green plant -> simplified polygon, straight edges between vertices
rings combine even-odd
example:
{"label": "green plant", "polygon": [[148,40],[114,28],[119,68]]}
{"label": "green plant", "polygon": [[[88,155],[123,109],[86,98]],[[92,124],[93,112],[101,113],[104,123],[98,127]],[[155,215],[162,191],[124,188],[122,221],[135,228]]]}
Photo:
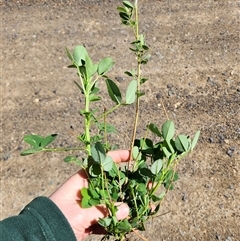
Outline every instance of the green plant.
{"label": "green plant", "polygon": [[[103,58],[99,62],[94,64],[84,46],[76,46],[72,53],[66,48],[67,55],[71,62],[70,68],[75,68],[79,79],[75,83],[84,97],[84,109],[79,110],[79,114],[84,118],[84,133],[77,137],[81,144],[81,147],[69,148],[50,148],[49,146],[56,138],[58,134],[54,134],[44,137],[37,135],[26,135],[23,140],[32,147],[23,151],[20,155],[29,155],[39,152],[62,151],[72,151],[85,150],[86,156],[81,160],[72,155],[65,158],[64,162],[74,162],[84,169],[87,174],[89,182],[89,187],[81,189],[82,200],[81,204],[84,209],[96,205],[101,204],[105,204],[110,214],[105,218],[99,220],[99,224],[106,229],[106,234],[103,240],[113,236],[117,240],[123,240],[129,232],[136,230],[144,230],[144,224],[148,219],[159,211],[160,205],[169,190],[173,190],[173,184],[178,178],[176,168],[181,158],[194,149],[197,142],[200,132],[196,133],[193,139],[185,135],[180,135],[174,137],[175,128],[174,123],[170,120],[165,121],[160,129],[156,124],[152,123],[148,124],[146,136],[136,140],[136,132],[138,124],[138,118],[140,110],[140,98],[144,94],[141,88],[148,79],[142,75],[142,65],[147,64],[150,57],[149,50],[143,34],[139,34],[138,7],[137,0],[134,5],[128,1],[123,1],[123,6],[117,8],[123,25],[128,26],[132,31],[134,35],[134,39],[130,44],[130,49],[136,57],[136,69],[126,71],[125,73],[131,80],[129,84],[124,97],[115,82],[106,75],[114,64],[113,60],[109,57]],[[127,166],[121,167],[117,166],[107,152],[115,147],[107,141],[107,134],[117,132],[114,126],[106,122],[108,115],[123,106],[135,104],[136,108],[132,135],[130,146],[131,158]],[[100,91],[97,84],[100,80],[105,81],[108,93],[110,98],[114,104],[111,109],[105,110],[101,113],[99,109],[94,107],[94,103],[101,100]],[[128,219],[118,221],[115,214],[117,210],[115,202],[124,202],[128,204],[130,208],[130,214]],[[155,134],[158,139],[155,143],[150,139],[146,137],[149,131]]]}

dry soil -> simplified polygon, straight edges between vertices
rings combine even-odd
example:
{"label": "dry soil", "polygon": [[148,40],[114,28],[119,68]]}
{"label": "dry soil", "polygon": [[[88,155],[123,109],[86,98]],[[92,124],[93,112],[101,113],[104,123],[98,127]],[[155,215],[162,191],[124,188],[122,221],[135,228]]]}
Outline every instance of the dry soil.
{"label": "dry soil", "polygon": [[[144,84],[146,94],[141,101],[141,123],[138,135],[142,134],[147,123],[151,121],[159,125],[166,119],[162,104],[164,103],[168,116],[175,121],[177,132],[193,135],[196,130],[201,129],[201,136],[196,150],[179,164],[179,179],[174,189],[165,200],[159,213],[163,215],[148,222],[146,232],[140,233],[149,240],[171,240],[175,241],[196,240],[210,240],[233,241],[240,240],[240,179],[239,175],[240,161],[240,132],[239,29],[239,0],[181,0],[177,1],[163,0],[140,0],[140,26],[151,48],[152,58],[142,71],[150,80]],[[70,175],[77,171],[77,166],[65,164],[62,160],[65,154],[41,154],[21,158],[20,153],[26,146],[23,142],[23,134],[34,133],[44,135],[55,133],[59,134],[56,146],[69,146],[77,144],[76,135],[82,131],[82,120],[77,112],[82,104],[82,97],[73,83],[76,78],[75,71],[67,68],[69,62],[64,50],[65,46],[72,50],[76,44],[84,44],[95,61],[110,55],[117,62],[110,74],[111,78],[116,79],[121,89],[125,90],[129,80],[123,72],[134,67],[135,59],[128,50],[128,44],[133,38],[128,28],[121,26],[116,9],[120,2],[116,0],[75,0],[70,1],[62,0],[57,1],[35,0],[4,0],[0,3],[1,21],[1,148],[0,152],[1,166],[1,219],[17,214],[25,205],[38,195],[49,195]],[[112,122],[118,126],[119,135],[112,138],[121,148],[128,147],[129,133],[132,126],[133,106],[111,116]],[[130,235],[129,240],[141,240],[135,235]],[[101,240],[98,236],[92,237],[88,240]],[[103,97],[107,104],[109,99]]]}

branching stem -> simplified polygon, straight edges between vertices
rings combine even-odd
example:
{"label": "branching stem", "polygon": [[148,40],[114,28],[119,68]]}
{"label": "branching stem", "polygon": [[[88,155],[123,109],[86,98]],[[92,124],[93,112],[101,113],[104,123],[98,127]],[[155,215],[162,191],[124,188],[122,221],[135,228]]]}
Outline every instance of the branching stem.
{"label": "branching stem", "polygon": [[[136,134],[138,122],[139,116],[139,110],[140,102],[139,97],[140,89],[141,71],[141,57],[139,51],[137,54],[137,85],[136,102],[135,113],[134,124],[131,141],[130,152],[130,160],[128,164],[128,168],[130,171],[130,167],[132,159],[132,150],[134,145],[134,141],[136,138]],[[136,40],[139,40],[139,28],[138,9],[138,1],[136,0],[135,3],[135,21],[134,30]]]}

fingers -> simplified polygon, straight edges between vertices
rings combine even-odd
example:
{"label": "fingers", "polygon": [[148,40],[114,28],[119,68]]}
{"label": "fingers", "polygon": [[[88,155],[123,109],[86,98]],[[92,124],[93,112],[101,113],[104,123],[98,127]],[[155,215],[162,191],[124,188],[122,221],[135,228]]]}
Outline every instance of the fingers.
{"label": "fingers", "polygon": [[117,150],[115,151],[110,151],[106,154],[110,156],[111,156],[116,163],[126,162],[129,161],[130,157],[130,151],[128,150]]}
{"label": "fingers", "polygon": [[[122,203],[117,203],[119,204],[115,204],[117,205],[115,206],[120,205],[116,214],[118,220],[121,220],[128,217],[129,213],[129,208],[126,204]],[[91,225],[90,227],[86,229],[86,233],[91,234],[105,234],[106,232],[102,226],[96,223],[96,224]]]}

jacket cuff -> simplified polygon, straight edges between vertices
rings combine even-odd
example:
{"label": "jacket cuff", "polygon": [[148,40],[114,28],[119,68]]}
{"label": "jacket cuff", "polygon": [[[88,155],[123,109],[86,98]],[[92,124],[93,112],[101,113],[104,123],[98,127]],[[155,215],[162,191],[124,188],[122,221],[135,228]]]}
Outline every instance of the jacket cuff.
{"label": "jacket cuff", "polygon": [[72,229],[68,221],[63,214],[56,204],[46,197],[41,196],[36,198],[31,202],[21,211],[20,215],[23,214],[27,213],[33,216],[42,230],[42,234],[47,236],[45,240],[67,241],[65,240],[72,241],[76,241],[76,238]]}

